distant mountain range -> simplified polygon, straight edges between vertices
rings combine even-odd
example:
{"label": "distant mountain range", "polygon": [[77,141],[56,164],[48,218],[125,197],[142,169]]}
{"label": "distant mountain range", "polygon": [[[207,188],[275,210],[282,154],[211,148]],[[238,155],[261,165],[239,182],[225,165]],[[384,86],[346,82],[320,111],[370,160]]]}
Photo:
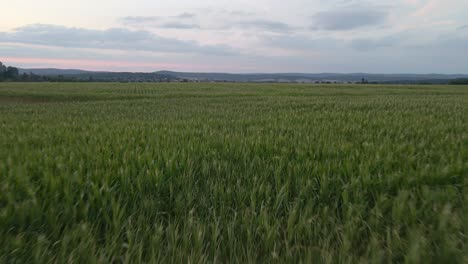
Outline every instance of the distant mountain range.
{"label": "distant mountain range", "polygon": [[202,81],[233,82],[302,82],[306,83],[321,82],[359,82],[363,79],[370,82],[387,83],[447,83],[452,79],[468,78],[468,74],[385,74],[351,73],[346,74],[338,73],[283,73],[265,74],[261,73],[245,74],[215,73],[182,72],[166,71],[161,71],[150,73],[118,72],[89,71],[73,69],[60,69],[48,68],[46,69],[19,69],[20,73],[33,73],[38,75],[53,76],[64,76],[68,78],[83,79],[94,79],[104,81]]}

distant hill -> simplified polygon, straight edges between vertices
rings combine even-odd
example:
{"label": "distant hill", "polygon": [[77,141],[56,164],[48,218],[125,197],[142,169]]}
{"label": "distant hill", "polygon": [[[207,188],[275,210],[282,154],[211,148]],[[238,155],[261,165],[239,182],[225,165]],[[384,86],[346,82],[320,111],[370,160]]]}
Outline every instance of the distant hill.
{"label": "distant hill", "polygon": [[74,69],[63,69],[47,68],[43,68],[23,69],[19,68],[19,72],[20,74],[27,73],[31,73],[31,72],[38,75],[44,75],[48,76],[57,75],[74,75],[79,74],[94,73],[91,71],[80,70]]}
{"label": "distant hill", "polygon": [[174,72],[170,71],[160,71],[156,73],[172,76],[183,79],[206,81],[226,81],[249,82],[318,82],[328,81],[347,82],[357,82],[362,80],[363,78],[370,82],[406,83],[407,82],[424,82],[433,81],[439,83],[460,78],[467,78],[468,75],[458,74],[447,75],[443,74],[379,74],[357,73],[342,74],[336,73],[318,73],[314,74],[306,73],[287,73],[265,74],[239,74],[217,73]]}
{"label": "distant hill", "polygon": [[90,71],[71,69],[62,69],[49,68],[45,69],[19,69],[19,74],[28,73],[32,73],[38,75],[52,77],[60,77],[65,80],[86,81],[92,81],[125,82],[136,82],[140,81],[149,82],[156,82],[173,81],[177,79],[177,78],[171,75],[168,75],[156,73],[128,72],[116,72],[94,71]]}
{"label": "distant hill", "polygon": [[64,75],[67,79],[82,80],[109,81],[148,81],[152,82],[165,81],[179,81],[183,80],[190,81],[206,81],[229,82],[298,82],[303,83],[326,82],[359,82],[363,79],[369,82],[405,84],[414,83],[423,83],[446,84],[455,79],[464,79],[468,78],[468,74],[380,74],[358,73],[349,73],[345,74],[339,73],[261,73],[244,74],[182,72],[168,71],[160,71],[151,73],[133,72],[116,72],[90,71],[74,69],[61,69],[47,68],[45,69],[19,69],[20,74],[31,72],[38,75],[51,76],[55,77]]}

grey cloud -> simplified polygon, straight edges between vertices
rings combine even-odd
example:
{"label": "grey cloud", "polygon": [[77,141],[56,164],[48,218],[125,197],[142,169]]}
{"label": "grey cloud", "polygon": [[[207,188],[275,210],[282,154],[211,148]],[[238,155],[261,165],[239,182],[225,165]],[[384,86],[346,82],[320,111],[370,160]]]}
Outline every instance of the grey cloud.
{"label": "grey cloud", "polygon": [[120,18],[120,21],[124,24],[139,24],[152,23],[160,20],[160,18],[159,17],[151,16],[153,17],[143,16],[126,16],[128,17],[124,17]]}
{"label": "grey cloud", "polygon": [[220,14],[233,17],[252,17],[256,16],[256,13],[254,12],[242,10],[236,10],[218,9],[212,9],[208,10],[209,13]]}
{"label": "grey cloud", "polygon": [[136,31],[120,28],[115,28],[104,30],[98,30],[79,28],[71,28],[62,26],[37,24],[20,27],[11,32],[0,32],[0,42],[31,44],[50,46],[77,48],[111,49],[118,50],[129,50],[159,52],[186,53],[199,53],[211,55],[229,55],[238,54],[235,50],[228,46],[222,45],[201,45],[194,41],[187,41],[169,38],[161,37],[146,31]]}
{"label": "grey cloud", "polygon": [[468,25],[464,25],[457,28],[459,30],[463,30],[468,29]]}
{"label": "grey cloud", "polygon": [[332,49],[337,47],[341,41],[333,38],[310,38],[305,36],[295,35],[280,35],[276,36],[264,36],[263,41],[269,46],[287,49],[298,50],[327,50]]}
{"label": "grey cloud", "polygon": [[360,38],[355,38],[348,42],[349,46],[353,49],[357,51],[372,51],[377,50],[383,48],[391,48],[403,50],[412,50],[419,49],[430,46],[432,43],[427,42],[421,48],[420,39],[424,38],[424,34],[415,30],[407,30],[378,37]]}
{"label": "grey cloud", "polygon": [[185,12],[176,16],[178,18],[192,18],[196,17],[196,14],[187,12]]}
{"label": "grey cloud", "polygon": [[155,24],[162,23],[164,22],[172,19],[183,20],[188,20],[192,19],[196,17],[196,14],[192,13],[185,12],[178,15],[172,16],[128,16],[120,18],[120,22],[126,25],[134,25]]}
{"label": "grey cloud", "polygon": [[163,28],[178,29],[199,29],[200,27],[199,25],[190,23],[174,22],[168,22],[160,25],[159,27]]}
{"label": "grey cloud", "polygon": [[249,29],[280,33],[289,32],[295,29],[295,28],[285,23],[278,21],[263,19],[256,19],[254,13],[241,11],[230,11],[222,9],[208,9],[203,12],[212,18],[216,18],[221,21],[220,25],[214,25],[210,27],[203,27],[196,23],[196,18],[200,16],[200,14],[187,12],[174,16],[129,16],[120,18],[120,22],[128,26],[150,26],[158,28],[183,29],[204,29],[208,30],[233,29]]}
{"label": "grey cloud", "polygon": [[361,51],[365,51],[374,50],[379,48],[390,47],[394,45],[396,41],[396,39],[392,37],[384,37],[386,38],[376,39],[363,39],[365,38],[359,39],[355,39],[351,41],[351,47],[356,50]]}
{"label": "grey cloud", "polygon": [[451,54],[458,54],[461,56],[468,53],[468,34],[454,32],[438,35],[434,39],[421,42],[420,40],[424,39],[424,35],[417,31],[406,31],[377,38],[360,38],[352,40],[349,44],[355,50],[368,52],[383,48],[389,48],[394,53],[398,50],[413,53],[421,53],[432,54],[436,53],[441,54],[447,54],[448,57]]}
{"label": "grey cloud", "polygon": [[332,31],[349,30],[369,26],[381,24],[385,21],[389,12],[382,7],[374,6],[363,7],[365,6],[349,6],[347,7],[343,7],[336,9],[317,13],[313,18],[315,24],[310,28],[315,29],[319,29]]}
{"label": "grey cloud", "polygon": [[243,28],[258,29],[273,32],[286,32],[290,31],[294,29],[293,27],[283,22],[275,21],[258,19],[256,20],[248,20],[239,22],[234,24],[236,26]]}
{"label": "grey cloud", "polygon": [[449,50],[459,52],[462,50],[466,51],[462,53],[465,53],[465,55],[467,50],[468,52],[468,33],[462,32],[464,33],[458,34],[455,33],[451,32],[453,33],[448,33],[440,35],[439,35],[434,44],[438,49],[443,50]]}

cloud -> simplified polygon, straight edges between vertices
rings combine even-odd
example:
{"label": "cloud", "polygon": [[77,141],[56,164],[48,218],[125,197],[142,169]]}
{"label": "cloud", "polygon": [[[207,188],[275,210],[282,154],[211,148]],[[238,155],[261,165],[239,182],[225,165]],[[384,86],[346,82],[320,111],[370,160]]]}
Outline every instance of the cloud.
{"label": "cloud", "polygon": [[351,47],[356,50],[361,51],[366,51],[375,50],[379,48],[390,47],[396,44],[396,40],[394,37],[390,36],[391,37],[386,37],[378,39],[373,39],[365,38],[355,39],[351,41]]}
{"label": "cloud", "polygon": [[262,41],[268,45],[268,46],[285,49],[292,50],[310,51],[313,50],[328,50],[336,48],[342,41],[332,38],[325,37],[321,38],[311,38],[306,36],[296,35],[279,35],[275,36],[265,36]]}
{"label": "cloud", "polygon": [[468,25],[464,25],[457,28],[459,30],[464,30],[468,29]]}
{"label": "cloud", "polygon": [[[187,12],[185,12],[178,15],[172,16],[128,16],[120,18],[119,20],[122,24],[132,26],[143,25],[147,24],[146,25],[150,24],[155,25],[163,23],[167,23],[168,20],[185,20],[194,19],[196,16],[196,14]],[[171,22],[174,23],[182,23],[180,22]]]}
{"label": "cloud", "polygon": [[174,17],[179,18],[186,19],[189,18],[195,18],[196,16],[196,14],[187,12],[185,12],[180,14]]}
{"label": "cloud", "polygon": [[235,23],[235,27],[236,26],[243,28],[258,29],[273,32],[287,32],[293,30],[293,27],[285,23],[277,21],[258,19],[254,20],[248,20]]}
{"label": "cloud", "polygon": [[0,48],[1,60],[9,65],[13,65],[25,68],[76,68],[90,70],[135,71],[142,71],[149,72],[161,70],[194,71],[192,70],[205,71],[212,71],[216,69],[221,70],[225,66],[229,66],[231,70],[239,65],[235,63],[223,63],[217,63],[223,60],[227,62],[234,60],[241,56],[220,56],[207,56],[204,54],[194,54],[158,53],[130,50],[125,51],[117,50],[109,50],[82,48],[69,48],[27,44],[9,43],[0,43]]}
{"label": "cloud", "polygon": [[231,16],[238,16],[242,17],[255,16],[255,14],[256,13],[252,12],[237,10],[232,10],[230,11],[224,10],[219,12],[221,12],[226,13]]}
{"label": "cloud", "polygon": [[423,33],[416,30],[390,34],[385,36],[372,38],[360,38],[354,39],[349,43],[353,50],[370,52],[383,48],[387,48],[389,54],[394,54],[400,52],[405,52],[409,54],[427,54],[427,56],[434,56],[436,53],[441,56],[445,56],[448,58],[457,53],[459,58],[468,55],[468,33],[463,33],[451,32],[428,37]]}
{"label": "cloud", "polygon": [[219,10],[215,14],[214,10],[208,10],[207,12],[211,14],[204,18],[215,20],[215,25],[209,26],[202,26],[194,22],[197,15],[194,13],[184,13],[174,16],[128,16],[120,19],[121,23],[127,26],[136,26],[134,27],[149,26],[158,28],[175,29],[196,29],[213,30],[236,29],[246,30],[246,29],[280,33],[281,32],[290,32],[295,28],[283,22],[264,19],[256,19],[251,13],[236,11],[229,11]]}
{"label": "cloud", "polygon": [[455,52],[460,53],[460,56],[465,55],[468,59],[468,32],[463,32],[459,34],[451,32],[452,33],[447,33],[439,35],[435,42],[436,47],[441,50],[449,50]]}
{"label": "cloud", "polygon": [[320,12],[313,16],[313,19],[315,23],[311,28],[331,31],[336,31],[351,30],[368,26],[372,26],[381,24],[388,18],[388,12],[383,7],[375,6],[367,6],[353,5],[355,6],[342,7],[332,10]]}
{"label": "cloud", "polygon": [[168,22],[160,25],[159,27],[163,28],[174,29],[199,29],[200,27],[199,25],[191,23],[175,22]]}
{"label": "cloud", "polygon": [[160,20],[160,18],[155,16],[150,16],[152,17],[146,16],[126,16],[128,17],[124,17],[120,18],[120,21],[124,24],[128,25],[129,24],[143,24],[156,22]]}
{"label": "cloud", "polygon": [[120,18],[120,22],[124,25],[132,27],[150,26],[152,27],[170,29],[201,29],[200,25],[188,21],[193,21],[197,14],[185,12],[175,16],[129,16]]}
{"label": "cloud", "polygon": [[99,30],[80,28],[74,28],[54,25],[38,24],[34,24],[17,28],[12,32],[0,32],[0,42],[19,43],[62,47],[104,49],[145,51],[154,52],[189,53],[200,53],[208,55],[233,55],[238,53],[232,48],[225,45],[201,45],[194,41],[188,41],[162,37],[151,33],[147,31],[136,31],[120,28],[113,28],[105,30]]}

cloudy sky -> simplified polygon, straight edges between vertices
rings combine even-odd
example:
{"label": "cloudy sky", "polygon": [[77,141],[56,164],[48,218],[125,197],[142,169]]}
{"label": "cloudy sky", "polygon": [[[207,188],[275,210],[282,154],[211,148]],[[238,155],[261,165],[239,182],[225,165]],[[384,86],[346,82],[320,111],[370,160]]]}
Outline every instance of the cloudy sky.
{"label": "cloudy sky", "polygon": [[185,0],[171,1],[149,0],[84,0],[76,1],[54,0],[24,0],[10,2],[2,7],[0,18],[0,60],[7,64],[23,67],[48,67],[122,71],[148,71],[165,70],[215,72],[360,72],[383,73],[468,73],[468,0],[385,0],[380,1],[348,0],[331,0],[327,1],[311,0]]}

